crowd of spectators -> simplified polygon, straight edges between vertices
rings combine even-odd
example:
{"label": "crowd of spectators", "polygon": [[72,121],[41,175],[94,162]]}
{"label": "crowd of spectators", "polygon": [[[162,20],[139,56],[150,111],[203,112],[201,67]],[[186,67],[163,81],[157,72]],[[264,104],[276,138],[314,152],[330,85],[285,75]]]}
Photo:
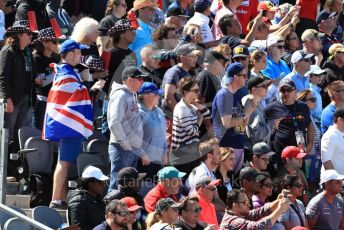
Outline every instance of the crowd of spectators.
{"label": "crowd of spectators", "polygon": [[[337,0],[308,1],[304,0],[263,1],[253,0],[157,0],[0,0],[0,98],[5,100],[4,126],[9,129],[9,150],[13,151],[19,145],[17,132],[21,127],[32,126],[42,131],[42,138],[58,144],[58,158],[54,169],[51,208],[68,209],[69,223],[78,225],[80,229],[127,229],[131,230],[194,229],[218,230],[225,229],[344,229],[343,179],[344,175],[344,2]],[[94,164],[84,168],[78,189],[67,189],[68,172],[82,151],[83,142],[94,132],[101,132],[108,141],[109,176]],[[14,163],[8,160],[9,174],[13,173]]]}

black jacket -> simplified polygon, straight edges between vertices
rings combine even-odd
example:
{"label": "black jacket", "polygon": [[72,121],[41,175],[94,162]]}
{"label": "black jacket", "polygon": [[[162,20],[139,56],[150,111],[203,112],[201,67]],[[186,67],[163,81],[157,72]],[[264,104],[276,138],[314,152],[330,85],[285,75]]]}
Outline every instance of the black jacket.
{"label": "black jacket", "polygon": [[31,60],[31,67],[32,72],[31,76],[27,76],[25,64],[24,54],[25,53],[15,46],[4,46],[0,52],[0,98],[6,99],[11,98],[14,105],[17,105],[25,94],[35,97],[31,94],[34,92],[34,78],[35,74],[33,71],[35,70],[33,58],[31,52],[27,49],[25,52],[29,55],[27,55]]}
{"label": "black jacket", "polygon": [[101,223],[105,220],[105,205],[101,199],[93,197],[88,191],[84,190],[73,190],[69,191],[67,200],[68,202],[68,218],[71,225],[76,224],[83,230],[90,230]]}
{"label": "black jacket", "polygon": [[28,20],[27,12],[30,11],[35,11],[37,25],[39,30],[41,30],[48,27],[51,27],[50,23],[46,9],[46,6],[43,0],[22,0],[18,6],[15,18],[16,21],[21,20]]}
{"label": "black jacket", "polygon": [[344,68],[340,68],[333,63],[333,62],[329,60],[324,63],[323,68],[327,73],[325,79],[324,78],[325,83],[329,84],[330,83],[337,80],[344,80]]}

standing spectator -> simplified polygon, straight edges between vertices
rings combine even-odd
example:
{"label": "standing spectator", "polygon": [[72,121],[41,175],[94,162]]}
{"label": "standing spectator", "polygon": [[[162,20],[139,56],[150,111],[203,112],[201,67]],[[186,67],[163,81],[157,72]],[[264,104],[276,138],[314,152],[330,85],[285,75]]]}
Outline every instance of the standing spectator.
{"label": "standing spectator", "polygon": [[97,39],[97,44],[100,55],[104,52],[103,51],[108,49],[108,44],[110,40],[110,38],[108,34],[108,30],[114,26],[115,26],[115,23],[125,15],[127,10],[127,5],[125,0],[109,0],[106,7],[105,16],[100,22],[98,32],[99,30],[99,36]]}
{"label": "standing spectator", "polygon": [[227,193],[231,191],[232,189],[232,185],[233,181],[231,179],[232,172],[234,167],[235,158],[234,157],[234,152],[231,148],[221,147],[220,150],[220,163],[214,173],[216,178],[222,180],[221,184],[217,186],[217,190],[219,195],[219,197],[225,204],[227,197]]}
{"label": "standing spectator", "polygon": [[333,115],[336,109],[341,108],[344,104],[344,82],[340,80],[339,80],[331,82],[327,88],[327,91],[331,99],[331,103],[326,106],[323,110],[321,116],[321,132],[324,134],[333,123]]}
{"label": "standing spectator", "polygon": [[154,83],[144,82],[138,92],[139,96],[139,108],[140,116],[142,121],[143,133],[143,142],[141,150],[143,158],[139,161],[138,166],[139,171],[147,174],[145,183],[153,182],[157,173],[162,167],[163,165],[167,165],[168,161],[168,152],[165,133],[166,129],[166,121],[165,116],[161,109],[157,106],[159,102],[160,96],[164,93],[163,90],[158,89]]}
{"label": "standing spectator", "polygon": [[56,18],[56,19],[63,34],[68,35],[69,35],[72,33],[73,29],[73,24],[70,17],[63,7],[63,2],[64,4],[65,0],[50,0],[50,1],[46,6],[46,8],[48,15],[49,18]]}
{"label": "standing spectator", "polygon": [[[293,67],[293,63],[292,65],[291,60],[292,54],[300,48],[300,41],[298,35],[293,31],[292,31],[286,36],[285,43],[285,51],[283,56],[282,59],[287,63],[289,68],[292,69]],[[311,53],[313,52],[308,52],[305,50],[307,53]]]}
{"label": "standing spectator", "polygon": [[167,11],[171,10],[171,9],[179,7],[182,8],[183,12],[183,14],[191,16],[190,15],[190,11],[189,13],[188,8],[192,2],[193,1],[187,0],[177,0],[175,1],[168,6]]}
{"label": "standing spectator", "polygon": [[322,51],[321,53],[322,45],[322,40],[321,40],[324,35],[325,34],[320,33],[316,30],[312,29],[307,29],[302,33],[301,40],[303,43],[303,51],[304,51],[309,54],[314,54],[315,56],[315,65],[320,66],[321,66],[323,60]]}
{"label": "standing spectator", "polygon": [[253,103],[245,109],[242,107],[240,100],[233,96],[237,91],[239,89],[243,87],[247,78],[247,73],[243,64],[239,63],[231,63],[226,70],[226,83],[228,83],[225,87],[219,90],[215,96],[212,108],[212,116],[215,136],[220,142],[220,147],[229,147],[233,148],[236,160],[234,169],[235,173],[239,171],[243,163],[244,158],[243,147],[244,136],[243,131],[251,114],[255,108],[255,103]]}
{"label": "standing spectator", "polygon": [[173,199],[169,198],[165,198],[161,199],[157,202],[155,211],[149,214],[146,221],[147,225],[147,229],[154,230],[172,230],[174,229],[174,225],[178,219],[178,215],[180,204],[177,204]]}
{"label": "standing spectator", "polygon": [[324,191],[320,193],[313,197],[307,206],[306,211],[307,220],[310,228],[315,230],[326,229],[340,229],[342,225],[343,227],[344,221],[343,215],[344,211],[344,205],[343,198],[339,195],[343,182],[344,176],[339,174],[334,170],[326,170],[321,176],[320,184],[323,186]]}
{"label": "standing spectator", "polygon": [[168,9],[166,13],[165,24],[166,26],[170,26],[175,28],[176,30],[176,34],[178,38],[181,38],[181,34],[184,26],[185,26],[186,18],[188,17],[185,13],[181,7],[175,7]]}
{"label": "standing spectator", "polygon": [[104,221],[104,213],[105,206],[101,198],[106,186],[106,182],[109,178],[104,175],[100,169],[93,166],[89,166],[84,169],[81,178],[81,189],[71,190],[68,195],[68,218],[71,225],[75,224],[82,229],[91,230],[101,222]]}
{"label": "standing spectator", "polygon": [[193,168],[199,165],[200,158],[198,149],[200,140],[199,132],[199,128],[204,120],[212,118],[209,110],[198,102],[198,97],[199,89],[198,82],[192,78],[183,78],[179,83],[179,88],[182,99],[177,104],[174,109],[173,114],[172,141],[172,151],[170,155],[170,163],[180,170],[189,174]]}
{"label": "standing spectator", "polygon": [[32,42],[36,44],[36,51],[33,56],[35,63],[37,75],[35,77],[37,100],[33,113],[34,117],[34,127],[42,130],[43,127],[44,117],[47,102],[48,94],[52,86],[53,76],[53,68],[49,66],[51,62],[52,63],[58,63],[60,59],[58,55],[58,39],[55,34],[52,27],[41,30],[38,35],[38,39],[37,39]]}
{"label": "standing spectator", "polygon": [[204,222],[208,224],[215,225],[215,229],[218,229],[218,222],[216,214],[215,207],[213,203],[213,198],[215,197],[216,187],[217,186],[221,183],[221,180],[212,180],[207,176],[202,176],[198,178],[197,178],[195,182],[195,194],[194,194],[199,200],[199,204],[202,209],[200,213],[200,217],[199,220]]}
{"label": "standing spectator", "polygon": [[254,144],[252,150],[253,156],[251,161],[250,161],[248,166],[253,168],[254,169],[259,173],[266,170],[270,160],[271,160],[271,156],[272,156],[277,153],[271,151],[269,146],[265,143],[263,142],[262,142]]}
{"label": "standing spectator", "polygon": [[310,88],[310,84],[309,80],[305,75],[306,72],[309,71],[311,62],[313,57],[314,57],[314,54],[309,54],[302,50],[296,50],[291,57],[291,63],[293,64],[293,68],[292,72],[287,75],[284,79],[285,80],[290,80],[294,82],[296,88],[296,92],[299,92],[303,90],[308,89]]}
{"label": "standing spectator", "polygon": [[93,230],[106,230],[110,229],[113,230],[117,230],[128,227],[127,226],[127,224],[129,220],[129,213],[127,205],[125,203],[118,200],[112,200],[111,202],[106,205],[105,212],[105,221],[102,223],[96,226]]}
{"label": "standing spectator", "polygon": [[269,105],[266,109],[276,109],[276,107],[279,107],[289,114],[283,118],[278,127],[275,131],[271,138],[270,146],[272,150],[278,154],[273,155],[273,159],[277,164],[277,168],[283,167],[283,162],[281,161],[280,154],[285,147],[286,146],[299,146],[303,148],[307,153],[310,152],[313,146],[314,132],[314,128],[311,121],[309,109],[305,103],[296,100],[296,87],[293,81],[287,80],[281,80],[279,87],[280,97],[280,101],[276,101]]}
{"label": "standing spectator", "polygon": [[15,16],[15,21],[22,20],[28,20],[28,14],[26,14],[30,11],[34,11],[36,16],[36,20],[38,28],[38,30],[41,30],[45,28],[50,27],[49,17],[46,10],[46,3],[42,0],[21,0],[19,3]]}
{"label": "standing spectator", "polygon": [[157,175],[158,177],[158,181],[159,181],[155,187],[150,191],[146,194],[144,201],[145,201],[145,207],[146,211],[150,213],[154,211],[157,203],[160,199],[165,198],[171,198],[175,201],[177,201],[177,199],[175,195],[179,193],[180,186],[182,185],[182,179],[186,174],[186,173],[178,171],[177,169],[171,166],[167,166],[160,170]]}
{"label": "standing spectator", "polygon": [[116,188],[116,180],[119,170],[125,167],[137,167],[137,156],[141,156],[140,150],[143,140],[143,133],[142,124],[137,104],[136,93],[140,88],[143,83],[146,76],[142,74],[142,72],[135,67],[129,67],[124,70],[122,75],[123,85],[114,82],[111,90],[107,117],[110,133],[109,156],[111,164],[111,169],[109,191]]}
{"label": "standing spectator", "polygon": [[299,6],[299,15],[300,21],[296,27],[296,32],[299,37],[301,36],[303,32],[307,29],[317,29],[316,18],[318,13],[318,9],[320,9],[320,1],[313,2],[304,0],[297,0],[295,4]]}
{"label": "standing spectator", "polygon": [[6,31],[5,26],[5,15],[4,10],[5,12],[6,4],[7,0],[1,0],[0,3],[0,46],[1,48],[4,44],[4,38],[5,40],[4,36]]}
{"label": "standing spectator", "polygon": [[254,1],[250,1],[247,3],[242,2],[242,4],[238,7],[236,11],[238,19],[242,27],[242,31],[243,35],[247,35],[250,30],[248,29],[248,25],[251,20],[255,20],[253,19],[258,15],[259,11],[260,10],[257,10],[259,2],[258,0],[252,0]]}
{"label": "standing spectator", "polygon": [[[59,142],[59,159],[54,174],[53,192],[50,207],[65,209],[67,208],[66,200],[67,192],[66,183],[67,185],[68,170],[72,164],[76,163],[77,156],[81,153],[83,140],[91,135],[93,130],[93,114],[92,107],[87,88],[82,83],[82,77],[75,72],[74,67],[80,63],[81,53],[81,48],[79,44],[73,40],[67,40],[60,45],[60,55],[62,63],[55,66],[55,74],[52,88],[49,93],[43,132],[43,138],[46,139]],[[68,87],[68,94],[64,91]],[[68,114],[73,111],[73,116]],[[78,116],[74,115],[77,111]],[[73,103],[69,103],[71,100]]]}
{"label": "standing spectator", "polygon": [[143,47],[143,46],[152,44],[152,35],[154,30],[150,25],[153,19],[155,10],[153,9],[158,7],[158,5],[152,1],[150,0],[135,0],[134,3],[133,9],[136,13],[139,26],[134,40],[132,44],[128,47],[135,52],[137,59],[137,64],[140,65],[142,61],[141,60],[140,52]]}
{"label": "standing spectator", "polygon": [[253,209],[256,209],[264,206],[267,201],[268,197],[270,197],[272,194],[273,183],[272,182],[269,173],[265,172],[261,172],[257,178],[256,178],[259,188],[259,192],[256,194],[252,196],[252,201]]}
{"label": "standing spectator", "polygon": [[232,229],[270,229],[272,225],[276,223],[280,215],[288,209],[288,200],[281,195],[279,195],[278,199],[270,203],[265,204],[265,205],[258,209],[250,210],[250,203],[243,189],[234,189],[228,194],[227,203],[227,209],[224,217],[223,218],[219,230]]}
{"label": "standing spectator", "polygon": [[161,88],[161,86],[163,78],[159,72],[158,70],[159,66],[159,58],[160,58],[158,50],[153,46],[151,45],[147,45],[142,48],[141,53],[142,65],[140,66],[140,70],[144,73],[148,75],[150,81],[155,84],[158,88]]}
{"label": "standing spectator", "polygon": [[297,174],[290,174],[292,175],[287,175],[282,179],[281,184],[281,188],[284,189],[289,190],[288,196],[289,206],[288,210],[282,214],[279,218],[279,222],[281,222],[284,226],[286,230],[289,230],[293,228],[293,227],[300,226],[306,227],[308,230],[308,225],[305,213],[305,208],[302,202],[296,198],[302,197],[303,191],[303,185]]}
{"label": "standing spectator", "polygon": [[[313,146],[311,150],[307,155],[304,160],[305,164],[305,168],[306,176],[308,182],[313,182],[313,186],[319,180],[321,163],[320,156],[320,150],[321,132],[319,127],[315,122],[312,116],[311,117],[312,122],[314,129],[314,137]],[[310,110],[311,111],[315,109],[315,107],[317,99],[314,95],[311,90],[305,90],[303,91],[302,91],[298,94],[297,99],[298,100],[305,102]]]}
{"label": "standing spectator", "polygon": [[213,35],[211,31],[209,26],[209,22],[210,8],[211,2],[207,0],[197,0],[193,3],[195,12],[193,17],[189,19],[186,25],[193,24],[195,24],[201,27],[201,31],[204,43],[209,42],[214,40]]}
{"label": "standing spectator", "polygon": [[344,45],[338,44],[334,44],[330,46],[329,51],[330,56],[328,60],[324,63],[323,68],[327,73],[327,74],[324,79],[325,83],[329,84],[334,81],[336,80],[340,80],[344,81]]}
{"label": "standing spectator", "polygon": [[344,108],[337,108],[333,115],[334,124],[326,131],[321,140],[321,158],[323,165],[322,174],[324,173],[324,169],[326,170],[333,169],[340,173],[344,173],[344,169],[343,169],[342,165],[344,161],[343,147],[343,142],[342,137],[343,139],[344,125]]}
{"label": "standing spectator", "polygon": [[32,94],[34,90],[34,82],[35,74],[33,58],[28,46],[31,42],[32,37],[32,33],[29,27],[29,21],[23,20],[19,21],[16,21],[13,26],[7,29],[5,35],[7,38],[5,44],[0,53],[0,59],[1,63],[0,68],[0,97],[5,100],[6,105],[4,119],[4,126],[9,129],[9,137],[10,141],[17,140],[17,133],[18,129],[24,126],[30,126],[32,118],[31,104]]}

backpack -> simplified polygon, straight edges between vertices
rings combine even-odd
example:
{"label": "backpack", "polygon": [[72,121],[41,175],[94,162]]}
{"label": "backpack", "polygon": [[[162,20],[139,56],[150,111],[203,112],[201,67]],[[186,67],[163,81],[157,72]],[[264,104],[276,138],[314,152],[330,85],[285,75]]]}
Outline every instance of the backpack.
{"label": "backpack", "polygon": [[30,177],[30,207],[33,208],[37,206],[49,206],[52,196],[52,179],[50,174],[38,172],[37,173],[33,173]]}

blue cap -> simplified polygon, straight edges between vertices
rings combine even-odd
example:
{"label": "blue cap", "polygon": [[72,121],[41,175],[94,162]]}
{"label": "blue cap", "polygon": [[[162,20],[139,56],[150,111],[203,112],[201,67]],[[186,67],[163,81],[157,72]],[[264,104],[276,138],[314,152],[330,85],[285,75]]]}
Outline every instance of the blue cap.
{"label": "blue cap", "polygon": [[187,174],[183,172],[181,172],[174,167],[172,166],[167,166],[158,171],[157,175],[158,175],[159,180],[164,179],[182,178],[183,177]]}
{"label": "blue cap", "polygon": [[88,47],[84,45],[81,45],[75,41],[73,40],[67,40],[63,42],[60,46],[60,54],[64,54],[70,51],[72,51],[76,49],[85,49]]}
{"label": "blue cap", "polygon": [[245,68],[243,64],[242,63],[234,62],[236,63],[232,63],[227,67],[226,71],[228,79],[229,78],[235,77],[233,76],[237,74],[238,74]]}
{"label": "blue cap", "polygon": [[160,95],[164,94],[164,91],[158,88],[154,83],[148,82],[144,82],[141,87],[138,91],[137,93],[140,94],[152,93]]}
{"label": "blue cap", "polygon": [[208,0],[195,0],[194,4],[194,8],[196,12],[204,12],[211,4],[212,3]]}

